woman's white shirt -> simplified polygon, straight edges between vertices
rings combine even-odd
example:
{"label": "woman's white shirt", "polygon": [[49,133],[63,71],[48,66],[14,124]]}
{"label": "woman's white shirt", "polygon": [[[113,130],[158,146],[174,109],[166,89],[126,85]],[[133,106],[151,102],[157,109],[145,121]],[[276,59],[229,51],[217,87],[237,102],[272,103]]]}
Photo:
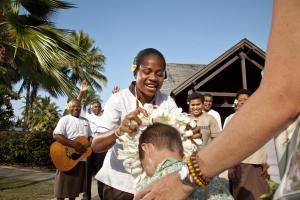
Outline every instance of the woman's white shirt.
{"label": "woman's white shirt", "polygon": [[[133,183],[134,177],[125,170],[123,166],[121,161],[117,159],[118,150],[122,145],[115,143],[108,151],[104,161],[103,166],[97,174],[96,179],[116,189],[130,193],[134,193]],[[101,126],[103,127],[102,132],[106,132],[107,130],[111,130],[119,126],[122,121],[126,115],[133,111],[137,108],[136,101],[136,97],[132,94],[128,88],[114,94],[110,97],[106,103],[103,114],[101,117]],[[173,99],[169,95],[159,92],[155,96],[155,101],[156,105],[160,105],[161,103],[166,102],[170,110],[177,108],[177,106]],[[138,106],[143,107],[140,102]]]}

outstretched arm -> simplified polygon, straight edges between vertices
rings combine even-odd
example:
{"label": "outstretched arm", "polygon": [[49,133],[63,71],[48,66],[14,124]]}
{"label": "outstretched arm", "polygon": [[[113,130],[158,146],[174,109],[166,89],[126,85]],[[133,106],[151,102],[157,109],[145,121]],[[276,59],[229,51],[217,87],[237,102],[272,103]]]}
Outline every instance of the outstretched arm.
{"label": "outstretched arm", "polygon": [[[300,0],[274,0],[273,14],[271,31],[268,46],[263,80],[259,88],[233,118],[224,129],[222,134],[214,140],[202,150],[197,153],[197,161],[203,173],[207,176],[211,177],[239,162],[253,153],[277,133],[288,126],[299,115],[300,109],[300,70],[299,66],[300,60]],[[168,183],[165,187],[169,189],[159,189],[160,185],[155,183],[150,186],[143,189],[134,198],[145,200],[162,197],[173,194],[177,194],[181,186],[175,181],[169,182],[167,177],[162,180]],[[179,195],[176,199],[183,199]],[[186,193],[185,198],[190,194]],[[174,173],[173,176],[179,176]]]}
{"label": "outstretched arm", "polygon": [[77,99],[81,102],[83,96],[87,90],[88,88],[88,82],[85,80],[83,80],[81,84],[79,93],[78,94]]}
{"label": "outstretched arm", "polygon": [[[208,146],[198,153],[198,161],[204,173],[208,176],[216,175],[224,169],[232,166],[253,153],[277,133],[282,130],[299,115],[300,109],[300,71],[299,67],[300,59],[300,0],[291,0],[287,1],[281,0],[274,1],[272,28],[268,45],[264,75],[261,85],[242,108],[236,114],[225,128],[222,135],[217,138]],[[214,160],[218,160],[217,164]]]}

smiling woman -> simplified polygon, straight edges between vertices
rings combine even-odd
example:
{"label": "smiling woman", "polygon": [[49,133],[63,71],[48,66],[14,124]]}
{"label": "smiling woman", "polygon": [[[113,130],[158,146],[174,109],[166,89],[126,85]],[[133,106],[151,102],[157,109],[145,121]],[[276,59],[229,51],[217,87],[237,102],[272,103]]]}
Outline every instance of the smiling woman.
{"label": "smiling woman", "polygon": [[135,133],[137,128],[142,123],[138,116],[140,114],[147,116],[144,106],[147,102],[156,105],[161,105],[163,102],[167,107],[170,112],[177,107],[172,98],[168,95],[161,93],[160,90],[164,79],[164,75],[166,64],[164,57],[157,49],[147,48],[138,53],[134,61],[135,68],[133,70],[133,74],[135,79],[128,88],[112,95],[106,103],[101,120],[102,127],[104,127],[101,135],[94,140],[92,146],[94,151],[99,152],[108,150],[104,163],[102,168],[96,176],[96,178],[105,184],[104,191],[104,199],[120,199],[124,200],[133,198],[134,189],[133,184],[134,177],[125,170],[123,166],[122,161],[118,160],[118,153],[122,146],[122,145],[116,143],[117,138],[125,133],[131,134]]}

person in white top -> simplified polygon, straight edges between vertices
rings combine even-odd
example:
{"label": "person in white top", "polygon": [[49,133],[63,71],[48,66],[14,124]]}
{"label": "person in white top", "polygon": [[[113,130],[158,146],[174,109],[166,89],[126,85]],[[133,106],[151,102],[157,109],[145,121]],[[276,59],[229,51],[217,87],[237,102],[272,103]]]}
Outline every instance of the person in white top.
{"label": "person in white top", "polygon": [[[65,116],[60,119],[56,127],[53,132],[53,138],[57,141],[66,146],[69,146],[73,148],[78,152],[84,152],[87,148],[80,143],[73,140],[80,136],[85,136],[91,141],[92,137],[92,133],[89,124],[88,120],[80,116],[81,106],[80,101],[73,99],[68,104],[68,110],[70,114]],[[55,197],[58,199],[63,199],[65,198],[74,199],[81,193],[85,191],[84,185],[86,185],[85,180],[86,167],[85,163],[86,159],[81,161],[71,170],[66,172],[62,172],[57,169],[55,177],[55,188],[54,186]]]}
{"label": "person in white top", "polygon": [[129,87],[114,94],[109,98],[105,106],[103,115],[101,119],[104,133],[95,138],[92,144],[93,150],[99,152],[108,150],[103,166],[96,176],[96,178],[105,184],[104,189],[104,200],[108,200],[112,199],[117,200],[129,200],[133,199],[134,188],[133,187],[133,176],[127,172],[125,170],[121,161],[117,159],[118,154],[118,150],[122,146],[116,143],[116,139],[125,132],[130,134],[135,132],[138,125],[141,124],[141,120],[136,116],[141,113],[147,116],[146,112],[143,108],[143,104],[150,103],[157,105],[164,103],[167,104],[170,110],[177,108],[176,104],[172,98],[168,95],[161,93],[160,89],[164,81],[166,64],[164,57],[158,50],[152,48],[148,48],[139,52],[134,61],[133,72],[136,81],[132,83]]}
{"label": "person in white top", "polygon": [[[103,152],[99,153],[93,152],[91,156],[88,158],[87,167],[88,165],[87,176],[87,189],[86,193],[83,194],[83,197],[87,199],[91,199],[91,188],[92,176],[96,174],[101,168],[106,154],[106,152]],[[82,108],[80,115],[82,117],[86,118],[89,122],[93,135],[94,138],[98,133],[99,135],[99,129],[101,126],[101,122],[102,108],[101,104],[99,100],[95,100],[91,103],[90,107],[91,109],[91,113],[85,112]],[[86,93],[88,89],[88,82],[85,80],[83,80],[80,87],[80,90],[77,97],[78,100],[81,101],[83,97]],[[101,200],[102,198],[103,200],[103,189],[104,185],[101,181],[97,181],[98,194]],[[113,90],[113,91],[117,92],[117,88]]]}
{"label": "person in white top", "polygon": [[211,94],[207,93],[205,94],[204,95],[204,100],[203,107],[204,111],[213,116],[216,120],[220,129],[221,130],[222,130],[222,126],[220,114],[216,111],[212,109],[213,100],[213,96]]}

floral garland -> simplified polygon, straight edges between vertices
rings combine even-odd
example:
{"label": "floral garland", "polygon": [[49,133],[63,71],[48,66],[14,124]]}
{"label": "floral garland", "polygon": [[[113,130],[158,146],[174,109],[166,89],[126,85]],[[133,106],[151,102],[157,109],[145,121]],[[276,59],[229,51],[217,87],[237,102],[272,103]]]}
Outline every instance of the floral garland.
{"label": "floral garland", "polygon": [[135,184],[146,178],[146,174],[143,170],[139,157],[138,148],[139,138],[143,130],[144,130],[150,125],[157,122],[173,126],[178,130],[181,136],[182,141],[184,150],[185,157],[190,155],[198,148],[195,144],[199,145],[202,143],[201,139],[193,139],[193,142],[190,138],[193,134],[192,130],[187,128],[188,126],[193,129],[196,127],[196,123],[187,113],[183,113],[181,108],[176,108],[169,112],[168,105],[165,103],[163,103],[159,106],[149,104],[145,104],[144,107],[148,114],[148,117],[146,117],[142,114],[137,115],[142,120],[142,124],[137,128],[137,133],[130,135],[126,133],[118,138],[117,143],[121,144],[124,148],[118,150],[118,159],[122,160],[125,170],[131,174],[135,177]]}

